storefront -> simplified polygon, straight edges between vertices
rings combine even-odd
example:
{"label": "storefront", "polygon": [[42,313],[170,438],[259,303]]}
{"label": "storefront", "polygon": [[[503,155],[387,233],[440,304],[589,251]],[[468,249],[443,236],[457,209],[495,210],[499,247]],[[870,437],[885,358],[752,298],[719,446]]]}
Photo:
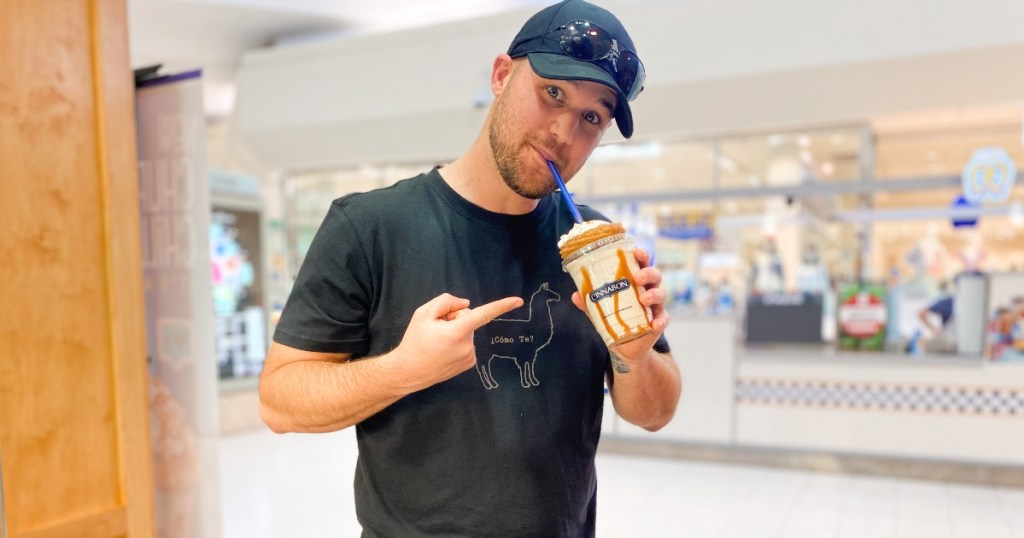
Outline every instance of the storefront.
{"label": "storefront", "polygon": [[[1024,162],[1020,106],[1010,105],[887,116],[861,125],[771,132],[702,140],[652,140],[600,147],[570,186],[575,197],[625,224],[641,244],[654,250],[674,310],[703,315],[738,315],[743,329],[754,329],[740,341],[760,344],[801,343],[890,352],[922,351],[915,340],[933,342],[922,346],[936,352],[957,350],[934,326],[920,320],[921,311],[954,291],[955,277],[962,272],[1011,273],[1024,269],[1024,186],[1009,186],[1006,198],[977,205],[956,205],[963,192],[963,172],[977,149],[1001,148],[1010,163]],[[290,267],[297,267],[331,199],[345,194],[384,186],[429,168],[432,162],[293,174],[283,180]],[[862,298],[869,289],[876,310],[884,310],[874,333],[845,334],[838,313],[869,312],[853,299]],[[792,331],[762,328],[763,322],[784,311],[804,321],[789,326]]]}
{"label": "storefront", "polygon": [[[1011,380],[1024,374],[1024,188],[997,166],[1024,167],[1023,108],[1011,105],[885,116],[857,125],[744,134],[704,140],[646,140],[600,147],[570,185],[576,199],[625,224],[639,242],[654,251],[669,297],[677,349],[705,349],[701,357],[679,357],[689,383],[680,410],[679,431],[660,434],[659,439],[1017,463],[1024,444],[1017,431],[1024,411],[1024,395]],[[292,174],[283,179],[289,267],[297,267],[331,199],[409,178],[436,164],[423,162]],[[918,446],[936,426],[970,437],[977,427],[1011,442],[995,452],[966,442],[942,448]],[[964,176],[972,169],[984,201],[965,203]],[[611,418],[605,429],[611,435],[645,435]],[[1002,158],[971,169],[977,150],[991,153],[994,147]],[[889,424],[891,436],[866,435],[866,422]],[[835,426],[824,430],[810,425],[820,419]]]}
{"label": "storefront", "polygon": [[[960,312],[960,325],[972,325],[974,334],[959,338],[981,340],[985,322],[1000,305],[1011,297],[987,297],[988,282],[1024,269],[1024,187],[1012,185],[1016,174],[981,185],[982,189],[1006,191],[977,204],[964,203],[963,176],[976,151],[998,148],[1008,165],[1024,161],[1021,130],[1021,108],[1015,105],[884,117],[856,127],[780,132],[703,141],[650,142],[598,152],[577,183],[577,196],[632,226],[635,234],[655,237],[653,242],[675,310],[712,315],[737,312],[747,333],[740,340],[751,344],[792,343],[821,344],[842,349],[897,353],[948,352],[968,359],[982,356],[981,346],[957,346],[952,323],[942,327],[921,318],[935,302],[959,293],[976,308]],[[987,275],[979,286],[956,286],[958,274],[980,272]],[[849,317],[866,316],[875,322],[852,329]],[[784,326],[770,324],[781,315],[792,322]]]}

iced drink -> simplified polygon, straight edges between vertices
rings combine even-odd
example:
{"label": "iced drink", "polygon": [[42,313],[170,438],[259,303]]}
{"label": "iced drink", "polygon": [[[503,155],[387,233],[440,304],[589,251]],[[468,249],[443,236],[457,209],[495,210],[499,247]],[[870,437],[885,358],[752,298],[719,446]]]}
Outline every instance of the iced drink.
{"label": "iced drink", "polygon": [[635,257],[633,239],[626,235],[622,224],[599,221],[588,221],[575,225],[558,243],[563,263],[563,269],[571,275],[582,296],[591,321],[608,346],[621,344],[651,331],[652,314],[649,308],[640,303],[641,290],[635,282],[634,275],[640,269]]}

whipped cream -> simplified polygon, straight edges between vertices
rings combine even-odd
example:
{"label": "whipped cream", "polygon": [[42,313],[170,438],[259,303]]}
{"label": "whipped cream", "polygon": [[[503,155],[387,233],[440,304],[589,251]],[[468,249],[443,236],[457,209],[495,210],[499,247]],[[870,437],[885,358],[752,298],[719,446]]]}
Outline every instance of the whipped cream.
{"label": "whipped cream", "polygon": [[565,243],[574,237],[603,225],[611,224],[609,222],[601,220],[592,220],[581,223],[577,223],[565,234],[561,236],[558,242],[558,247],[560,248],[565,245]]}

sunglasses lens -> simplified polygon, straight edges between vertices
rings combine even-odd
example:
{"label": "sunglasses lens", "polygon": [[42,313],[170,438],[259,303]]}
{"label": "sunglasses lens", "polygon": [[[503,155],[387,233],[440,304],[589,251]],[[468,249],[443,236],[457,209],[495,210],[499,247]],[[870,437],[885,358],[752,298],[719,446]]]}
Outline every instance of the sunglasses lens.
{"label": "sunglasses lens", "polygon": [[614,77],[617,84],[628,100],[633,100],[642,90],[645,78],[643,65],[634,53],[628,50],[618,50],[611,35],[599,27],[588,21],[577,20],[565,25],[560,40],[560,46],[566,55],[579,60],[593,62],[610,62],[610,68],[602,67]]}
{"label": "sunglasses lens", "polygon": [[563,52],[572,57],[580,60],[591,61],[603,58],[610,52],[612,44],[611,38],[607,33],[588,21],[575,21],[565,26],[560,41]]}
{"label": "sunglasses lens", "polygon": [[642,64],[633,52],[627,50],[622,52],[619,57],[616,75],[616,81],[628,100],[631,101],[638,95],[643,88],[645,80],[645,71]]}

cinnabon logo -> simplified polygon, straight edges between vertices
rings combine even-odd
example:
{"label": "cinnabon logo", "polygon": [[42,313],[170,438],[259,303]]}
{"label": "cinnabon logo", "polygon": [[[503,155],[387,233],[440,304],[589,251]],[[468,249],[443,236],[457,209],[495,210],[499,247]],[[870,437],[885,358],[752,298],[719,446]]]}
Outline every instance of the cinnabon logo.
{"label": "cinnabon logo", "polygon": [[625,290],[630,289],[630,282],[624,278],[606,284],[596,289],[592,292],[589,295],[590,300],[595,303],[603,299],[616,294]]}

